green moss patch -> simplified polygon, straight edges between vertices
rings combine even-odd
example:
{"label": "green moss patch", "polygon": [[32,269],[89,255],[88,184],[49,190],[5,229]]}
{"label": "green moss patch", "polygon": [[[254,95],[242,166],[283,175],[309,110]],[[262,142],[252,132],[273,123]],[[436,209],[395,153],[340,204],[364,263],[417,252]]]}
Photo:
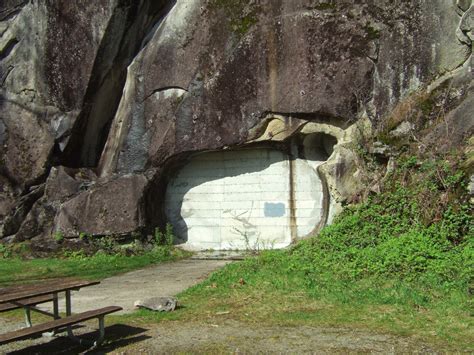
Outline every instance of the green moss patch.
{"label": "green moss patch", "polygon": [[261,6],[250,0],[211,0],[209,3],[209,8],[213,10],[223,11],[227,19],[231,31],[241,37],[247,33],[258,21],[258,15],[261,10]]}
{"label": "green moss patch", "polygon": [[380,31],[378,30],[374,27],[369,24],[367,24],[364,28],[364,30],[369,40],[376,40],[376,39],[380,38]]}

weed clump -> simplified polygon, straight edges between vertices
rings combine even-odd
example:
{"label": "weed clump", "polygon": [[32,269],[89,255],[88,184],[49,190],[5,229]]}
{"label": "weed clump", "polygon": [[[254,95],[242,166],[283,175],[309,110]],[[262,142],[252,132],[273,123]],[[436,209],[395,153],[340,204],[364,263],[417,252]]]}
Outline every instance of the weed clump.
{"label": "weed clump", "polygon": [[364,28],[364,30],[366,33],[368,39],[371,40],[375,40],[379,38],[380,38],[380,31],[378,30],[374,27],[369,24],[367,24]]}
{"label": "weed clump", "polygon": [[329,2],[321,2],[314,5],[311,5],[306,8],[311,9],[312,9],[320,11],[326,11],[335,10],[337,7],[335,3]]}

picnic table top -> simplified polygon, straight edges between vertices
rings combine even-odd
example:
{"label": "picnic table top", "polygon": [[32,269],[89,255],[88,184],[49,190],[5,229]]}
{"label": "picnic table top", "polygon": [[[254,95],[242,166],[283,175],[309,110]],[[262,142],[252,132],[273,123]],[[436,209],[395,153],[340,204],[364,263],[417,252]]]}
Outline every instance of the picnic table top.
{"label": "picnic table top", "polygon": [[92,281],[76,279],[54,279],[56,280],[51,280],[16,286],[4,288],[0,288],[0,304],[17,301],[28,298],[50,294],[70,290],[77,290],[84,287],[100,284],[100,281]]}

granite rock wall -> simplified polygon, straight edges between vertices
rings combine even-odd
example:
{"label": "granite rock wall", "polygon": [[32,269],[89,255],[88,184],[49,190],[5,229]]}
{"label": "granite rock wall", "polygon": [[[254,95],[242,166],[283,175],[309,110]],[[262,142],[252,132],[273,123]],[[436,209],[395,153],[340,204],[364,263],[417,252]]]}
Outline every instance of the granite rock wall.
{"label": "granite rock wall", "polygon": [[195,152],[237,148],[263,142],[281,142],[292,145],[305,131],[330,133],[338,139],[333,155],[321,171],[326,177],[334,205],[341,205],[361,188],[354,142],[381,126],[397,105],[418,90],[431,90],[449,80],[460,96],[449,117],[461,138],[472,133],[471,56],[474,6],[467,0],[418,0],[414,1],[364,0],[311,1],[307,0],[139,0],[65,1],[7,0],[0,4],[0,236],[5,241],[33,240],[37,245],[51,242],[51,235],[57,231],[72,239],[83,232],[95,235],[123,235],[150,230],[165,223],[162,204],[168,177]]}

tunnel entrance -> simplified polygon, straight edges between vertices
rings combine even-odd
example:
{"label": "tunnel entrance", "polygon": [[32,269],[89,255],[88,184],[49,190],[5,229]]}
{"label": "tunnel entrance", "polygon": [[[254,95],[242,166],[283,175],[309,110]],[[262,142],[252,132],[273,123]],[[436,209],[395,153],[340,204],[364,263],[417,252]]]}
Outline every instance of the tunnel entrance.
{"label": "tunnel entrance", "polygon": [[190,250],[253,250],[285,248],[294,240],[310,235],[327,215],[327,205],[324,200],[329,198],[323,187],[323,183],[316,168],[327,159],[333,147],[324,148],[324,139],[319,135],[306,135],[299,140],[297,157],[274,148],[258,148],[201,153],[194,156],[168,183],[165,201],[165,213],[183,247]]}

